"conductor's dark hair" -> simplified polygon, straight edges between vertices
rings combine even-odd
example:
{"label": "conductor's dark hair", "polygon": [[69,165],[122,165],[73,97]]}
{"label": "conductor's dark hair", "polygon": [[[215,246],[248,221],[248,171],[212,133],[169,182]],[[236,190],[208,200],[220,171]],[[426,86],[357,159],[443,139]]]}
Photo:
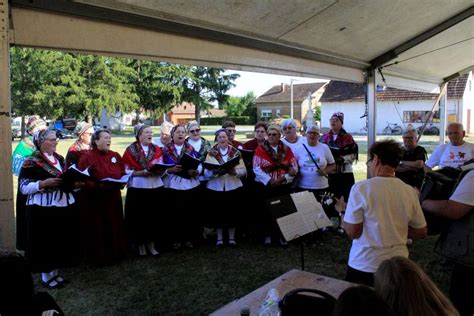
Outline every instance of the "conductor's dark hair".
{"label": "conductor's dark hair", "polygon": [[380,160],[381,164],[390,166],[396,168],[399,164],[403,157],[404,151],[402,147],[401,143],[391,139],[387,139],[389,140],[378,141],[371,145],[368,152],[369,160],[373,159],[376,154],[379,160]]}

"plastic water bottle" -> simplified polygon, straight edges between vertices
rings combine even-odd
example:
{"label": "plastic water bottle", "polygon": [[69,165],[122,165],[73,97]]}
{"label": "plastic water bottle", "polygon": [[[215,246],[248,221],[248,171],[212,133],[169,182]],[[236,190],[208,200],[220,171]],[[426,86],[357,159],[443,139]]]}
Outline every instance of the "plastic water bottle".
{"label": "plastic water bottle", "polygon": [[278,305],[279,301],[279,294],[277,290],[278,289],[272,288],[267,292],[267,294],[264,301],[260,307],[259,316],[280,316],[280,310]]}

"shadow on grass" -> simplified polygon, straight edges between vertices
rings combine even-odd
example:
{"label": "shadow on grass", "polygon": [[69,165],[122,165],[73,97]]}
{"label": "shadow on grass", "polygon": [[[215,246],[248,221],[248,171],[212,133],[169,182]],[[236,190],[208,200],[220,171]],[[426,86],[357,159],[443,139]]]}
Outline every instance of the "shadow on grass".
{"label": "shadow on grass", "polygon": [[[294,268],[301,269],[299,243],[292,244],[286,249],[275,247],[265,248],[260,245],[244,241],[236,249],[228,248],[218,249],[212,244],[204,244],[193,250],[163,253],[160,258],[140,258],[132,257],[117,265],[99,268],[83,266],[65,271],[65,277],[72,281],[65,289],[50,291],[68,315],[206,315],[235,299],[245,295],[287,271]],[[350,242],[345,236],[328,233],[318,242],[305,244],[305,265],[307,271],[340,279],[344,278]],[[434,238],[429,238],[422,241],[416,241],[410,249],[411,257],[420,264],[442,289],[446,290],[448,275],[446,269],[439,264],[440,258],[432,252]]]}

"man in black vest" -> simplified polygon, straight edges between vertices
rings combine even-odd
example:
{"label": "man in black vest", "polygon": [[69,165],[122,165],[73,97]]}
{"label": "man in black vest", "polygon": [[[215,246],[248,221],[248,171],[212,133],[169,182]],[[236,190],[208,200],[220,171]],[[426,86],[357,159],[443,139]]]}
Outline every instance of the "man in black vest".
{"label": "man in black vest", "polygon": [[[455,263],[452,274],[450,290],[450,297],[452,302],[459,311],[461,315],[467,315],[472,316],[474,313],[474,302],[473,298],[474,288],[474,195],[474,170],[470,170],[462,179],[448,200],[424,200],[422,204],[423,210],[432,214],[443,217],[451,221],[449,228],[445,233],[441,235],[439,242],[440,247],[454,254],[454,256],[447,255],[448,258],[454,258]],[[459,249],[458,253],[455,252]]]}

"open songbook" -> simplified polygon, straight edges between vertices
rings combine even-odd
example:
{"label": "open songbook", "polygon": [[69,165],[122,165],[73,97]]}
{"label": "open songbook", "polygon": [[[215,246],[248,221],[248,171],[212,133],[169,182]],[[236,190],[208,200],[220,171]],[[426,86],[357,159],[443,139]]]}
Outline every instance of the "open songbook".
{"label": "open songbook", "polygon": [[182,166],[182,172],[179,173],[175,175],[177,175],[184,178],[190,179],[190,177],[188,173],[188,170],[197,170],[198,166],[202,163],[199,159],[193,157],[186,153],[179,159],[179,160],[177,164]]}
{"label": "open songbook", "polygon": [[318,229],[333,225],[325,213],[321,204],[316,199],[312,193],[308,191],[304,191],[267,200],[266,203],[270,209],[272,216],[276,221],[286,241],[289,241],[305,235]]}
{"label": "open songbook", "polygon": [[113,178],[104,178],[99,181],[103,182],[108,182],[112,183],[125,184],[127,183],[129,179],[132,174],[133,173],[131,173],[123,175],[121,178],[117,179]]}
{"label": "open songbook", "polygon": [[253,159],[255,152],[254,150],[238,149],[240,152],[243,160],[246,166],[251,166],[253,162]]}
{"label": "open songbook", "polygon": [[230,170],[238,165],[239,165],[240,158],[239,156],[235,156],[235,157],[229,160],[223,164],[216,164],[207,162],[203,162],[203,167],[209,170],[217,170],[221,169],[226,170]]}
{"label": "open songbook", "polygon": [[90,178],[90,175],[88,171],[89,168],[86,168],[86,169],[82,171],[77,168],[75,164],[72,164],[66,171],[61,174],[60,174],[59,178],[63,180],[61,187],[64,191],[69,192],[73,190],[74,188],[74,183],[77,182],[81,182],[86,180],[86,179]]}
{"label": "open songbook", "polygon": [[154,164],[148,169],[150,172],[157,173],[161,173],[170,168],[176,165],[174,164],[173,164],[158,163]]}

